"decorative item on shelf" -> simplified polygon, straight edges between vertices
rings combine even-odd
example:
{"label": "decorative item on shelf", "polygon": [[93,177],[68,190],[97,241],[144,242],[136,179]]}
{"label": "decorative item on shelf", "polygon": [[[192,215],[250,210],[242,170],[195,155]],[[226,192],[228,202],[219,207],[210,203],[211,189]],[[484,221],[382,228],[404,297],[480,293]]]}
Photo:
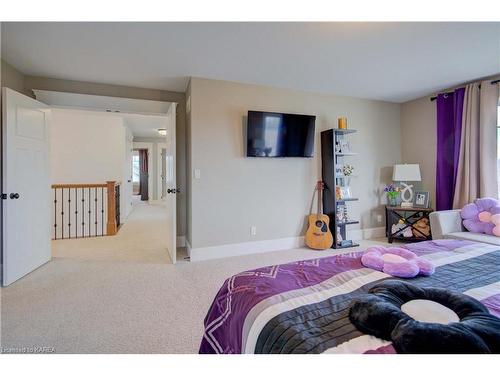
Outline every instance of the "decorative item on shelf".
{"label": "decorative item on shelf", "polygon": [[429,192],[421,191],[416,191],[414,197],[413,203],[413,207],[426,208],[428,208],[429,204]]}
{"label": "decorative item on shelf", "polygon": [[400,193],[400,189],[393,184],[389,184],[384,187],[384,192],[386,192],[388,200],[388,204],[391,206],[396,206],[397,204],[397,199]]}
{"label": "decorative item on shelf", "polygon": [[403,237],[408,238],[409,238],[413,237],[413,233],[411,227],[408,227],[404,229],[403,233]]}
{"label": "decorative item on shelf", "polygon": [[353,166],[349,164],[345,164],[342,168],[342,172],[344,176],[351,176],[353,174],[354,170],[354,166]]}
{"label": "decorative item on shelf", "polygon": [[341,228],[339,227],[337,227],[337,240],[340,244],[341,240],[342,242],[343,240],[341,233]]}
{"label": "decorative item on shelf", "polygon": [[392,224],[391,229],[391,234],[394,234],[400,230],[404,228],[404,222],[398,221],[398,223],[396,224]]}
{"label": "decorative item on shelf", "polygon": [[349,186],[342,186],[341,189],[341,193],[342,199],[347,199],[352,198],[351,190]]}
{"label": "decorative item on shelf", "polygon": [[347,205],[342,206],[344,207],[344,221],[349,221],[349,217],[348,212]]}
{"label": "decorative item on shelf", "polygon": [[335,167],[335,175],[338,177],[343,177],[344,175],[343,167],[345,167],[341,164],[337,164]]}
{"label": "decorative item on shelf", "polygon": [[338,142],[339,144],[339,153],[347,153],[351,152],[350,144],[349,144],[348,140],[344,139],[342,139]]}
{"label": "decorative item on shelf", "polygon": [[336,218],[338,222],[344,222],[345,218],[345,211],[343,206],[337,206],[336,213]]}
{"label": "decorative item on shelf", "polygon": [[347,118],[345,117],[339,117],[338,120],[338,128],[341,129],[347,129]]}
{"label": "decorative item on shelf", "polygon": [[407,182],[410,181],[421,181],[421,176],[420,171],[419,164],[398,164],[394,165],[393,172],[393,181],[400,182],[403,187],[401,190],[402,207],[413,207],[413,185],[408,185]]}
{"label": "decorative item on shelf", "polygon": [[341,151],[340,141],[337,140],[335,144],[335,153],[340,153]]}
{"label": "decorative item on shelf", "polygon": [[353,245],[353,241],[351,240],[341,240],[339,244],[340,244],[341,247],[349,247]]}
{"label": "decorative item on shelf", "polygon": [[413,234],[411,226],[407,226],[404,221],[400,219],[397,224],[393,224],[391,228],[391,233],[394,234],[399,231],[402,230],[399,235],[405,238],[413,237]]}
{"label": "decorative item on shelf", "polygon": [[420,238],[425,238],[430,236],[430,223],[428,218],[424,217],[416,222],[413,226],[412,231],[414,236]]}
{"label": "decorative item on shelf", "polygon": [[339,205],[336,210],[336,218],[337,222],[342,223],[346,222],[350,220],[349,218],[348,209],[346,205]]}
{"label": "decorative item on shelf", "polygon": [[336,199],[339,200],[347,199],[352,198],[351,190],[349,186],[336,186]]}
{"label": "decorative item on shelf", "polygon": [[342,198],[341,186],[336,186],[335,189],[336,200],[341,200]]}

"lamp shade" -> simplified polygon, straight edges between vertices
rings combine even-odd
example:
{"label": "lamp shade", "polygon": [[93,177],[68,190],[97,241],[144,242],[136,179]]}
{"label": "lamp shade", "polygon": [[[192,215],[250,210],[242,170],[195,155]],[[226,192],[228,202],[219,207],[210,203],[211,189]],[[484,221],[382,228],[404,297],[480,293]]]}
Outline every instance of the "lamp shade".
{"label": "lamp shade", "polygon": [[393,166],[393,181],[421,181],[421,176],[420,171],[419,164],[398,164]]}

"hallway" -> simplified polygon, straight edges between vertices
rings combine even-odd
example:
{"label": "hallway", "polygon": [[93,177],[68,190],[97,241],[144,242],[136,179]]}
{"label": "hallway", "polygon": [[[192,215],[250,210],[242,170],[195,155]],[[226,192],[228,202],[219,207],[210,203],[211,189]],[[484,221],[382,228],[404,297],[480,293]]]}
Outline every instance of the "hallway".
{"label": "hallway", "polygon": [[52,241],[52,250],[53,260],[68,258],[89,261],[101,261],[151,263],[171,263],[165,243],[166,212],[164,204],[160,202],[149,203],[139,201],[134,204],[132,212],[115,236],[98,237]]}

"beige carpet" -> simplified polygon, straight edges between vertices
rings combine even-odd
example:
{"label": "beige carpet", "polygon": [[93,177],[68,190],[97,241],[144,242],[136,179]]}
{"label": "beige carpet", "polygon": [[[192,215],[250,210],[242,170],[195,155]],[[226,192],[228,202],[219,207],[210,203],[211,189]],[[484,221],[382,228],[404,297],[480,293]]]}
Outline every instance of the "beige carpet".
{"label": "beige carpet", "polygon": [[[54,242],[54,259],[10,286],[2,289],[1,334],[3,348],[43,346],[54,347],[57,353],[196,353],[203,333],[203,319],[219,287],[227,277],[247,269],[296,260],[333,255],[334,251],[317,252],[305,249],[299,249],[192,263],[184,262],[172,265],[163,244],[160,230],[164,222],[162,207],[153,205],[140,205],[135,208],[129,219],[116,237],[79,240],[67,240]],[[362,241],[362,248],[376,242]]]}
{"label": "beige carpet", "polygon": [[171,263],[166,246],[165,228],[167,224],[166,219],[166,208],[161,202],[149,203],[138,200],[134,202],[134,208],[126,222],[120,229],[116,236],[90,238],[53,241],[52,250],[53,258],[66,258],[93,261],[156,263]]}

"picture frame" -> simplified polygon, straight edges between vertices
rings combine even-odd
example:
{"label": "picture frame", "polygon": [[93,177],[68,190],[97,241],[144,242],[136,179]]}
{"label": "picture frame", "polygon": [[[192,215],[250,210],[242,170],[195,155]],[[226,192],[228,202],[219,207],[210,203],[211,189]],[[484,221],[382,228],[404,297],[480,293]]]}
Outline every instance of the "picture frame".
{"label": "picture frame", "polygon": [[428,208],[429,206],[429,192],[425,191],[415,191],[413,201],[413,206],[415,207],[424,208]]}

